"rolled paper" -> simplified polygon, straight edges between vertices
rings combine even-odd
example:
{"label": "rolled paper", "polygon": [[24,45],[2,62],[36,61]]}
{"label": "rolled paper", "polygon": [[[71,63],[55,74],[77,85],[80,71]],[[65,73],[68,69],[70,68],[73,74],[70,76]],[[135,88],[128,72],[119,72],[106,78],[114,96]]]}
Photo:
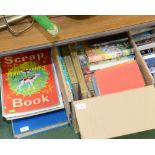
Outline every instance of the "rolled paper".
{"label": "rolled paper", "polygon": [[50,34],[54,37],[55,36],[59,33],[59,29],[60,29],[57,25],[46,16],[44,15],[32,15],[32,18],[37,22]]}

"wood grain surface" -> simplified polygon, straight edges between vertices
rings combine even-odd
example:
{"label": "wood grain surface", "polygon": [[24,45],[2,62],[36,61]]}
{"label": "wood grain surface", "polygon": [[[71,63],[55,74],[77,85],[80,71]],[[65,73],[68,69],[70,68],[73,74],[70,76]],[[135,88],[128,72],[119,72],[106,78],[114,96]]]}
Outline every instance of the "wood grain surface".
{"label": "wood grain surface", "polygon": [[[20,49],[28,47],[47,44],[51,44],[51,45],[62,41],[69,40],[74,38],[75,39],[84,36],[95,34],[97,33],[110,31],[132,26],[146,23],[151,22],[155,22],[155,16],[107,16],[101,15],[103,16],[90,16],[86,19],[84,16],[80,19],[72,16],[59,16],[55,18],[53,18],[53,21],[58,24],[61,28],[61,30],[58,36],[54,38],[49,35],[43,28],[36,23],[34,25],[30,30],[18,37],[12,36],[7,30],[3,31],[0,32],[0,53],[3,52],[7,51]],[[15,26],[14,25],[15,29],[21,29],[25,27],[27,23],[22,23]]]}

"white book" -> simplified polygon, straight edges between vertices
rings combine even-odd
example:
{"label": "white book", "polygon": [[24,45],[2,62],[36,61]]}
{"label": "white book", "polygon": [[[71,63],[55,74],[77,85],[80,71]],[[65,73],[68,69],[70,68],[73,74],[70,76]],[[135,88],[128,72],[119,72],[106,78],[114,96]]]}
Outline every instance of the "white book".
{"label": "white book", "polygon": [[119,60],[116,59],[103,61],[98,63],[90,64],[89,67],[90,71],[95,71],[95,70],[107,68],[112,66],[124,63],[135,59],[133,58],[136,56],[132,55],[130,56],[121,57],[121,59]]}
{"label": "white book", "polygon": [[151,49],[149,48],[154,48],[155,46],[155,42],[153,42],[151,43],[139,46],[138,45],[138,49],[141,51],[142,50]]}

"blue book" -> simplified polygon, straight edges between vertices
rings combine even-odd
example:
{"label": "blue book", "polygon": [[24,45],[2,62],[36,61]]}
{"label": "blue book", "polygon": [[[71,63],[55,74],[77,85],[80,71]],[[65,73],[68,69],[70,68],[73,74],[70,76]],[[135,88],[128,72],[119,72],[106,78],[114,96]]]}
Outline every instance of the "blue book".
{"label": "blue book", "polygon": [[66,111],[63,109],[47,113],[34,116],[20,119],[14,120],[12,121],[12,125],[13,133],[15,138],[21,138],[35,134],[41,132],[56,128],[68,124],[68,120],[67,118]]}
{"label": "blue book", "polygon": [[150,73],[155,73],[155,54],[151,54],[143,57],[150,71]]}

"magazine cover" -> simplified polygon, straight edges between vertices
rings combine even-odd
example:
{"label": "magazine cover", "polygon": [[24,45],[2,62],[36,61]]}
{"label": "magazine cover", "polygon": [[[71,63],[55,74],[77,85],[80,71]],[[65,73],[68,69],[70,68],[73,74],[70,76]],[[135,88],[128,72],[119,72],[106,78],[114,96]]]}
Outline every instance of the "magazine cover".
{"label": "magazine cover", "polygon": [[41,111],[45,110],[47,111],[53,108],[55,108],[61,104],[63,102],[59,100],[60,96],[60,89],[58,93],[57,86],[58,84],[55,77],[55,72],[52,65],[51,57],[50,52],[48,49],[44,49],[44,50],[28,52],[2,57],[1,60],[2,84],[2,98],[3,116],[7,118],[8,117],[15,116],[19,117],[19,115],[33,113],[41,112]]}

